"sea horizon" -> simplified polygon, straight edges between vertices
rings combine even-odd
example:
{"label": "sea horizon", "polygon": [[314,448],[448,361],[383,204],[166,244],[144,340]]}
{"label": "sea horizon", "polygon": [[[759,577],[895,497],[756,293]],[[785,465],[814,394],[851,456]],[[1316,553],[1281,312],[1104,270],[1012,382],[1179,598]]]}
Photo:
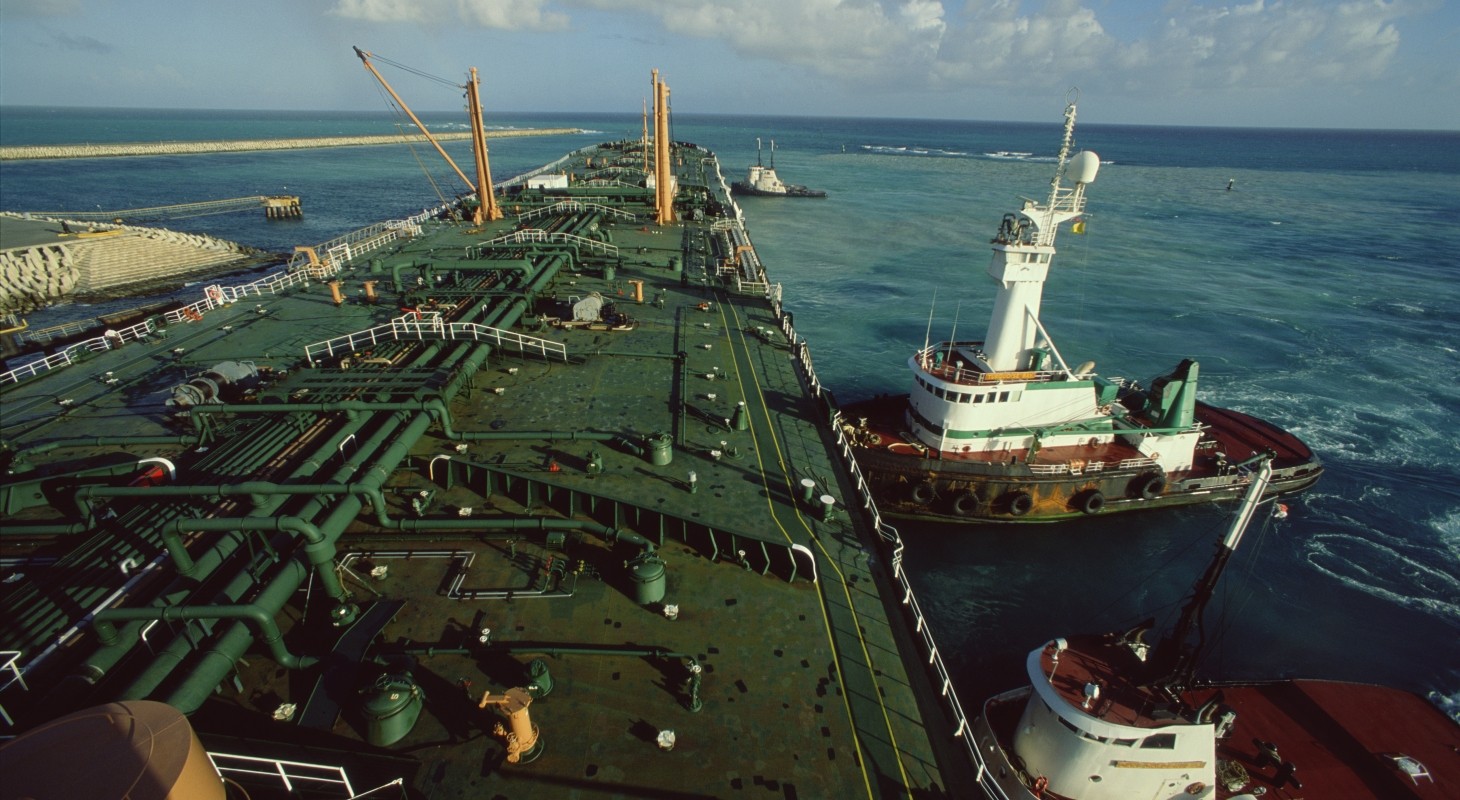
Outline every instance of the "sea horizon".
{"label": "sea horizon", "polygon": [[[307,116],[330,115],[341,117],[371,116],[394,117],[397,112],[391,110],[226,108],[195,108],[175,107],[0,104],[0,119],[8,111],[82,112],[173,114],[186,113],[252,115],[262,114]],[[1087,122],[1081,122],[1082,127],[1100,127],[1165,130],[1270,131],[1338,133],[1453,134],[1460,137],[1460,128],[1404,128],[1274,125],[1268,126],[1216,125],[1149,122]],[[988,117],[867,116],[678,111],[677,117],[713,119],[754,117],[769,120],[818,120],[856,122],[902,122],[963,123],[1009,125],[1028,125],[1046,128],[1059,123],[1048,121],[999,119]],[[521,109],[488,110],[484,116],[489,125],[493,115],[540,117],[588,117],[595,116],[640,118],[638,112],[598,110],[556,111]],[[420,115],[461,117],[464,113],[459,109],[413,109]]]}

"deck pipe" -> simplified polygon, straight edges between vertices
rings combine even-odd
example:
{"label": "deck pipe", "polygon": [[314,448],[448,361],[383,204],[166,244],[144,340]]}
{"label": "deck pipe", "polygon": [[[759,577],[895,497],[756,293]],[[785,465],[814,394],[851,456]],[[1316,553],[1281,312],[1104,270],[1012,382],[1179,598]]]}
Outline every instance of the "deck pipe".
{"label": "deck pipe", "polygon": [[[433,279],[436,272],[514,272],[523,273],[530,281],[537,267],[533,261],[526,259],[498,260],[494,259],[487,263],[469,263],[451,262],[440,264],[429,262],[422,264],[398,264],[392,267],[392,277],[394,290],[400,294],[417,289],[428,292],[435,286]],[[419,287],[406,286],[402,281],[401,272],[408,269],[419,269],[425,284]]]}
{"label": "deck pipe", "polygon": [[58,449],[73,447],[103,447],[145,445],[181,445],[190,446],[198,444],[197,436],[192,434],[178,435],[89,437],[71,439],[55,439],[21,450],[15,451],[15,458],[43,454]]}
{"label": "deck pipe", "polygon": [[[165,700],[186,713],[196,710],[219,683],[223,681],[246,652],[255,636],[242,620],[232,626],[198,657],[185,678]],[[269,585],[251,604],[267,614],[271,623],[311,570],[297,558],[290,558]],[[337,502],[324,521],[316,526],[329,542],[315,552],[330,559],[328,568],[318,571],[333,573],[334,542],[362,508],[362,494],[347,494]],[[276,661],[287,668],[294,669],[310,666],[315,659],[293,655],[278,641],[270,641],[271,630],[261,626],[254,611],[240,612],[241,618],[259,630]],[[414,442],[429,421],[427,415],[418,415],[387,451],[393,453],[402,440]],[[301,517],[311,516],[324,508],[328,495],[319,495],[312,498],[300,512]],[[196,613],[199,619],[224,619],[218,616],[209,616],[217,606],[205,607]],[[158,672],[173,672],[181,663],[157,663]],[[371,467],[371,475],[389,475],[379,462]],[[374,486],[376,502],[383,504],[378,488]],[[338,471],[355,471],[348,464]]]}
{"label": "deck pipe", "polygon": [[[194,710],[227,674],[246,650],[253,638],[244,624],[234,624],[203,656],[184,684],[175,691],[170,699],[180,707],[186,706]],[[368,496],[377,509],[384,509],[383,496],[379,490],[393,468],[384,470],[382,462],[394,456],[397,464],[403,460],[409,449],[424,431],[431,418],[431,414],[418,414],[385,455],[371,467],[368,492],[347,494],[330,518],[342,530],[362,507],[359,497]],[[481,345],[471,350],[452,385],[457,388],[485,359],[491,348]],[[488,315],[508,324],[519,318],[527,305],[521,298]],[[628,532],[622,532],[609,540],[622,539],[638,545],[652,551],[653,545],[647,538]],[[550,259],[552,269],[542,270],[533,284],[541,286],[553,277],[560,265],[560,259]],[[308,570],[300,565],[281,571],[281,577],[298,573],[298,579],[293,581],[295,590]],[[298,665],[304,662],[285,651],[275,653],[276,659],[283,663]],[[117,609],[113,611],[141,614],[141,619],[154,619],[147,614],[157,613],[149,609]],[[279,645],[277,640],[269,640],[268,627],[258,619],[254,619],[272,649]],[[317,544],[315,552],[310,554],[311,560],[318,564],[325,549]],[[292,588],[289,592],[280,594],[278,607],[273,609],[272,614],[276,614],[292,593]],[[228,612],[250,618],[256,617],[255,611],[240,610]],[[208,612],[198,611],[199,619],[209,618],[216,619],[224,618]],[[262,605],[260,599],[256,599],[252,606],[261,606],[260,611],[268,614],[271,605]],[[327,557],[331,565],[333,561],[333,544],[331,540]],[[378,404],[368,404],[371,411],[386,411]],[[172,665],[164,664],[166,674],[182,660],[177,659]],[[260,598],[272,600],[273,594],[261,593]],[[288,584],[289,580],[277,581],[270,586]],[[311,505],[323,505],[317,496]],[[304,411],[295,404],[291,411]],[[333,575],[332,568],[320,572]],[[237,411],[250,411],[258,408],[242,408]],[[297,561],[291,559],[287,564],[298,565]],[[270,624],[274,620],[271,614],[267,619]],[[251,489],[258,489],[257,482],[248,482],[255,484]],[[606,531],[612,531],[603,526],[597,526]],[[261,499],[255,494],[255,503]],[[361,453],[366,452],[366,448],[362,446]],[[351,463],[358,466],[358,459]],[[198,608],[221,608],[215,606]],[[291,495],[299,492],[285,492]],[[329,528],[334,529],[336,525],[332,524]]]}
{"label": "deck pipe", "polygon": [[[137,622],[124,632],[121,644],[101,648],[90,656],[80,673],[88,683],[98,682],[133,647],[142,623]],[[224,536],[196,560],[194,568],[200,575],[209,576],[224,563],[246,538]],[[151,684],[154,689],[194,646],[181,635],[163,653],[159,653],[149,671],[161,670]],[[398,419],[390,421],[363,443],[355,459],[348,461],[337,470],[336,475],[352,474],[359,467],[363,454],[371,452],[393,433]],[[340,430],[317,452],[297,468],[291,477],[313,474],[319,467],[318,452],[330,451],[328,457],[332,457],[338,441],[356,432],[365,422],[361,420]],[[256,510],[264,517],[286,501],[289,494],[267,495],[267,503]],[[244,564],[236,569],[232,578],[237,581],[240,577],[246,582],[232,597],[241,596],[243,590],[255,583],[247,571],[248,565]],[[178,604],[187,595],[188,591],[170,589],[161,594],[167,604]],[[170,658],[173,663],[162,670],[155,662]],[[348,523],[348,518],[340,526],[341,531]],[[205,624],[205,630],[211,631],[211,625]],[[142,698],[146,693],[132,695]],[[133,685],[144,680],[140,677]]]}
{"label": "deck pipe", "polygon": [[[226,676],[226,670],[231,669],[232,665],[237,658],[241,657],[242,651],[247,650],[248,644],[253,636],[249,635],[246,627],[241,625],[234,625],[229,631],[209,652],[210,654],[209,661],[216,664],[221,663],[226,663],[226,667],[216,667],[211,672],[218,672],[218,669],[223,669],[222,673],[218,674],[218,679],[214,680],[206,689],[206,692],[210,692],[215,685]],[[314,552],[310,553],[311,562],[316,566],[320,566],[321,562],[328,561],[333,566],[333,541],[327,547],[323,545],[323,539],[316,539],[311,541],[307,548],[314,547]],[[477,364],[469,364],[465,370],[458,373],[458,377],[454,384],[460,384],[480,363],[480,361],[484,361],[489,351],[489,347],[483,346],[479,346],[474,349],[472,354],[476,358],[470,358],[466,360]],[[493,309],[492,317],[519,319],[521,314],[527,303],[518,299],[505,307],[500,309]],[[212,572],[212,568],[225,560],[219,549],[213,549],[195,564],[192,566],[201,566],[205,560],[214,562],[206,572]],[[562,266],[559,262],[559,258],[552,258],[552,265],[553,269],[545,270],[545,273],[539,273],[539,280],[536,281],[537,285],[542,285],[550,280],[556,271],[556,267]],[[256,493],[250,492],[256,505],[277,505],[270,502],[269,495],[265,495],[261,496]],[[378,508],[384,508],[384,503],[383,498],[375,487],[372,499],[372,505]],[[136,615],[143,615],[138,619],[154,619],[149,617],[150,610],[144,609],[130,609],[126,613],[136,613]],[[353,515],[358,514],[359,506],[349,512],[340,524],[340,529],[349,522]],[[105,674],[104,665],[93,662],[87,665],[98,674]],[[123,651],[113,647],[104,648],[111,651],[120,659],[120,655],[135,645],[124,645]],[[165,668],[162,672],[166,673],[171,672],[172,666],[176,666],[181,660],[181,653],[176,657],[171,667],[164,664]],[[385,409],[378,404],[369,404],[369,410],[374,410],[374,412],[380,412]],[[183,551],[185,560],[191,557],[184,554],[185,550],[181,547],[175,546],[168,550],[175,553]],[[330,577],[334,577],[333,567],[329,569],[321,569],[321,575],[330,575]],[[133,634],[140,628],[140,624],[135,626],[127,626],[128,630],[128,634]],[[180,436],[181,441],[187,442],[194,441],[197,436]],[[186,650],[191,650],[191,642],[187,642],[184,635],[177,638],[183,640],[187,646]],[[294,658],[290,658],[285,655],[279,655],[286,661],[291,661],[291,663],[299,663]],[[426,420],[425,416],[418,416],[416,422],[418,425]],[[382,472],[376,479],[382,481],[389,472]],[[176,439],[172,438],[168,438],[168,442],[164,442],[164,444],[175,444]],[[230,540],[235,544],[229,551],[236,548],[241,539],[237,540]],[[419,437],[419,433],[414,436],[408,436],[412,442]],[[289,409],[299,413],[300,407],[296,406]],[[295,495],[300,492],[296,491],[294,492],[285,492],[285,495]],[[644,545],[651,546],[651,543],[646,540],[641,540]],[[361,453],[366,453],[364,452],[370,450],[362,445]],[[257,406],[252,409],[237,409],[240,410],[257,410]],[[250,489],[257,489],[258,485],[250,486]],[[431,354],[422,357],[426,359],[431,358]],[[333,457],[333,453],[328,453],[326,457]],[[106,659],[112,664],[116,663],[109,658]],[[244,523],[252,527],[254,523]],[[486,307],[482,307],[482,311],[486,312]],[[400,453],[402,459],[405,453]],[[631,534],[631,536],[637,537],[637,534]],[[457,361],[457,359],[451,359],[451,361]],[[406,450],[410,450],[408,444]],[[204,619],[202,615],[198,619]],[[624,539],[629,539],[628,535]],[[358,466],[358,460],[355,465]],[[161,682],[161,676],[158,681]],[[314,464],[318,464],[317,460]],[[373,479],[371,483],[375,483]],[[283,502],[281,498],[279,502]],[[330,594],[334,594],[332,590]]]}
{"label": "deck pipe", "polygon": [[[404,459],[410,448],[429,425],[430,416],[422,413],[409,421],[395,441],[388,446],[366,472],[362,485],[371,487],[371,491],[346,495],[339,499],[325,520],[318,525],[321,530],[336,537],[359,513],[363,506],[362,497],[369,496],[378,508],[384,505],[380,488],[393,469]],[[251,636],[235,624],[198,662],[183,681],[166,700],[186,713],[199,707],[216,686],[226,678],[236,662],[246,652]],[[277,614],[309,571],[295,558],[287,563],[298,568],[281,571],[281,576],[295,576],[290,581],[293,585],[288,592],[277,595],[279,602],[272,613]],[[308,505],[322,506],[325,498],[315,497]]]}
{"label": "deck pipe", "polygon": [[299,560],[288,560],[275,578],[260,591],[252,603],[244,604],[113,608],[99,611],[93,619],[93,628],[103,644],[117,643],[118,634],[114,621],[164,621],[202,619],[215,620],[242,620],[251,625],[261,641],[268,647],[273,661],[290,670],[310,667],[319,659],[292,654],[282,642],[282,634],[275,619],[277,612],[298,588],[308,570]]}

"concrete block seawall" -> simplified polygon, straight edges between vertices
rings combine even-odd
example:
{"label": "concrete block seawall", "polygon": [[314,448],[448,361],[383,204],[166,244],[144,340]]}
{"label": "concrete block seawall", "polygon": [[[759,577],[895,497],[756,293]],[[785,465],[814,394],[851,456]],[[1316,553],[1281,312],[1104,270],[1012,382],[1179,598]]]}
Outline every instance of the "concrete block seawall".
{"label": "concrete block seawall", "polygon": [[50,305],[69,295],[126,295],[137,289],[155,287],[202,273],[227,270],[263,254],[258,250],[210,236],[133,226],[72,223],[75,229],[92,231],[92,236],[0,250],[0,310],[25,311]]}
{"label": "concrete block seawall", "polygon": [[[397,144],[426,142],[422,134],[388,134],[383,135],[208,141],[196,141],[5,146],[0,148],[0,160],[53,159],[194,154]],[[507,138],[524,136],[577,134],[586,132],[577,128],[548,128],[543,129],[499,130],[487,132],[487,138]],[[456,132],[434,135],[438,141],[457,141],[469,139],[470,133]]]}

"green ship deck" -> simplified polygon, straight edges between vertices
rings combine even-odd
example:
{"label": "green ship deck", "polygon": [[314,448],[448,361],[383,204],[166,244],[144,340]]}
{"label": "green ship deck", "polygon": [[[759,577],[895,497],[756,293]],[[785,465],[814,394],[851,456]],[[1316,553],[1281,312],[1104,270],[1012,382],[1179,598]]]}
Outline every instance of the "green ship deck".
{"label": "green ship deck", "polygon": [[[352,778],[348,792],[317,779],[310,788],[344,797],[400,778],[412,797],[953,797],[968,778],[957,714],[944,706],[879,535],[800,341],[745,233],[712,153],[677,144],[677,223],[655,224],[638,142],[591,147],[550,168],[569,179],[503,191],[504,221],[475,224],[432,217],[381,225],[318,250],[318,260],[248,284],[210,286],[198,303],[4,376],[4,581],[0,646],[14,671],[0,698],[12,734],[71,710],[115,700],[160,699],[188,713],[211,753],[231,753],[338,766]],[[482,695],[531,685],[540,746],[513,764],[495,701],[479,709]],[[424,710],[368,721],[362,699],[380,677],[409,673]],[[578,325],[572,316],[595,292],[606,308]]]}

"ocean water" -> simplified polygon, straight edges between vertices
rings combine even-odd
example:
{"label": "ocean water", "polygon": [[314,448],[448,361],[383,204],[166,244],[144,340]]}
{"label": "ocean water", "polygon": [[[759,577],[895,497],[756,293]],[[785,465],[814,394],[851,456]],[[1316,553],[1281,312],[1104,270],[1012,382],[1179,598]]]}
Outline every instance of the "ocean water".
{"label": "ocean water", "polygon": [[[1206,620],[1211,649],[1201,672],[1211,678],[1320,677],[1379,682],[1460,699],[1460,203],[1460,133],[1170,128],[1078,125],[1077,147],[1098,152],[1105,166],[1090,189],[1086,235],[1061,234],[1041,318],[1069,363],[1093,360],[1103,374],[1149,379],[1189,356],[1201,363],[1203,397],[1289,426],[1319,452],[1329,470],[1317,488],[1291,504],[1289,517],[1252,527]],[[680,115],[671,133],[715,150],[730,180],[756,159],[756,137],[774,141],[781,178],[829,191],[826,200],[744,199],[748,228],[810,347],[819,377],[843,400],[907,390],[906,358],[923,342],[931,312],[935,337],[981,338],[991,306],[987,244],[1003,213],[1047,192],[1062,107],[1054,97],[1048,124]],[[1061,634],[1121,629],[1153,614],[1170,621],[1227,521],[1220,509],[1189,509],[1034,527],[901,525],[908,569],[965,706],[972,712],[983,696],[1021,684],[1024,653]],[[279,192],[302,196],[304,219],[272,222],[246,212],[169,221],[168,228],[209,233],[280,253],[426,207],[465,189],[431,150],[404,145],[234,154],[0,163],[0,209],[14,211],[110,210]],[[0,144],[186,140],[392,133],[400,126],[386,113],[218,112],[7,108],[0,111]],[[492,140],[490,163],[499,181],[599,139],[639,136],[640,115],[493,114],[500,128],[580,126],[589,134]],[[461,128],[455,115],[422,115],[434,130]],[[49,311],[52,318],[93,314],[96,308]],[[460,164],[470,163],[465,143],[448,147]]]}

